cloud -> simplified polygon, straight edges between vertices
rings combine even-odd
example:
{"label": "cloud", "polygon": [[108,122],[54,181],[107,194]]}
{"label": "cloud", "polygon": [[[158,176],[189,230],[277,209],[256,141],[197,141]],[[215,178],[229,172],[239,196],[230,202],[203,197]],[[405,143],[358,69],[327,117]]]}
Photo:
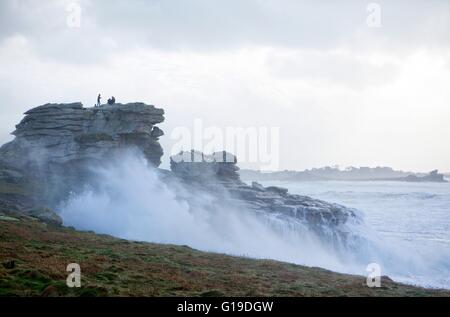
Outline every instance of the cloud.
{"label": "cloud", "polygon": [[173,141],[169,138],[172,129],[181,126],[191,127],[196,118],[202,118],[205,127],[280,127],[280,168],[300,169],[336,163],[342,165],[390,165],[411,170],[430,170],[437,167],[449,170],[450,152],[442,136],[450,133],[449,126],[443,123],[450,115],[448,108],[449,93],[447,88],[450,76],[449,11],[449,1],[379,1],[381,6],[382,28],[368,28],[366,24],[366,3],[362,1],[272,1],[268,0],[228,1],[205,0],[159,1],[79,0],[82,10],[81,28],[70,28],[66,25],[68,1],[2,0],[0,7],[0,142],[9,139],[8,135],[27,109],[48,102],[64,102],[81,101],[87,106],[93,105],[99,92],[106,96],[114,94],[121,102],[142,101],[166,108],[167,120],[162,127],[167,133],[162,142],[167,154]]}
{"label": "cloud", "polygon": [[[264,0],[230,1],[210,0],[176,0],[172,1],[154,0],[94,0],[48,0],[44,1],[22,0],[3,0],[0,5],[0,40],[19,34],[28,38],[42,57],[59,59],[77,63],[97,62],[106,56],[121,51],[144,47],[165,50],[233,50],[251,46],[268,47],[330,49],[344,47],[369,50],[384,47],[409,50],[417,47],[450,46],[448,31],[450,27],[450,3],[445,0],[380,1],[382,28],[369,28],[366,23],[368,2],[353,0],[343,2],[331,1]],[[67,23],[67,7],[68,3],[79,3],[82,10],[81,28],[68,28]]]}
{"label": "cloud", "polygon": [[276,53],[271,55],[268,59],[267,63],[272,75],[276,77],[297,80],[303,80],[316,85],[337,85],[352,89],[360,89],[387,84],[394,79],[398,70],[396,64],[391,61],[384,61],[380,62],[370,56],[359,56],[347,51],[329,51],[308,50],[304,51],[297,51],[286,53]]}

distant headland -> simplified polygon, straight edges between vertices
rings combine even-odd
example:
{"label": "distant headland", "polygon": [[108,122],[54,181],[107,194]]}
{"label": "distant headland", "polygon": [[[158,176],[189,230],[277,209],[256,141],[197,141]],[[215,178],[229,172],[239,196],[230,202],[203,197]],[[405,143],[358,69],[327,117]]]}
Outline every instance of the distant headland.
{"label": "distant headland", "polygon": [[438,170],[434,170],[429,173],[418,173],[401,171],[395,170],[390,167],[377,167],[373,168],[367,167],[349,167],[343,170],[336,167],[328,167],[317,168],[301,171],[290,171],[264,172],[253,170],[240,170],[241,179],[245,181],[291,181],[295,182],[308,181],[393,181],[416,182],[435,182],[440,183],[447,182],[444,174],[438,172]]}

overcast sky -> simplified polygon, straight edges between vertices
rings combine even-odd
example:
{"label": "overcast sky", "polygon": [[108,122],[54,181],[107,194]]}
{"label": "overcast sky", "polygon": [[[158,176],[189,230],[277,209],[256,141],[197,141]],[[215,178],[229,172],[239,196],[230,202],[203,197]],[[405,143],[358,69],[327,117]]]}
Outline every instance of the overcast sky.
{"label": "overcast sky", "polygon": [[[168,154],[176,141],[170,136],[177,127],[193,128],[195,119],[201,119],[204,127],[279,127],[279,169],[301,169],[337,164],[341,166],[386,166],[413,171],[450,170],[450,0],[410,1],[309,1],[287,0],[161,0],[81,0],[77,1],[51,0],[1,0],[0,8],[0,144],[12,139],[9,134],[27,109],[49,102],[66,102],[81,101],[86,106],[92,106],[99,91],[106,97],[114,95],[119,102],[143,101],[166,109],[166,122],[161,126],[167,134],[160,140]],[[81,11],[80,28],[73,24],[74,4],[79,4]],[[378,4],[381,11],[373,11],[372,2]],[[380,17],[379,24],[367,23]],[[167,154],[163,166],[167,167]]]}

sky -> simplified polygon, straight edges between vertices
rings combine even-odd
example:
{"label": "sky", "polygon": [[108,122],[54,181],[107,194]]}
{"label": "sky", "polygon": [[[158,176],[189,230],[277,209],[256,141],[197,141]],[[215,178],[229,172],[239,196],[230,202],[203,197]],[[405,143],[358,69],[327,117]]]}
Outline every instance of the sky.
{"label": "sky", "polygon": [[10,142],[12,131],[27,109],[50,102],[82,102],[87,107],[93,106],[99,92],[106,98],[114,94],[119,103],[142,101],[166,109],[166,121],[160,126],[167,134],[160,139],[165,152],[162,166],[167,168],[169,155],[176,152],[182,138],[184,150],[189,148],[189,139],[196,149],[204,150],[213,135],[227,144],[227,132],[238,128],[257,132],[258,143],[247,146],[248,156],[243,149],[238,157],[241,167],[281,170],[298,170],[329,165],[350,166],[390,166],[397,169],[426,172],[435,169],[450,173],[450,0],[332,1],[264,0],[77,0],[1,0],[0,8],[0,143]]}

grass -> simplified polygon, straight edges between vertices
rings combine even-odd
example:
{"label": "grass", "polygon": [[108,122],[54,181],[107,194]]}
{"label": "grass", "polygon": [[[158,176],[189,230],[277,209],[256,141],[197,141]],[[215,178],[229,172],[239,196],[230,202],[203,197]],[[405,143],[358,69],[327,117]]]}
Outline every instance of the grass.
{"label": "grass", "polygon": [[[26,217],[13,220],[9,217],[0,217],[0,264],[15,261],[14,268],[6,268],[0,265],[0,296],[197,296],[201,297],[240,296],[450,296],[448,291],[432,290],[399,284],[386,279],[382,280],[382,288],[372,289],[365,286],[365,277],[340,274],[317,268],[312,268],[269,260],[258,260],[197,251],[185,246],[165,245],[127,241],[89,232],[80,232],[70,228],[52,227]],[[65,283],[67,277],[66,266],[70,263],[80,263],[83,283],[81,288],[68,288]]]}

